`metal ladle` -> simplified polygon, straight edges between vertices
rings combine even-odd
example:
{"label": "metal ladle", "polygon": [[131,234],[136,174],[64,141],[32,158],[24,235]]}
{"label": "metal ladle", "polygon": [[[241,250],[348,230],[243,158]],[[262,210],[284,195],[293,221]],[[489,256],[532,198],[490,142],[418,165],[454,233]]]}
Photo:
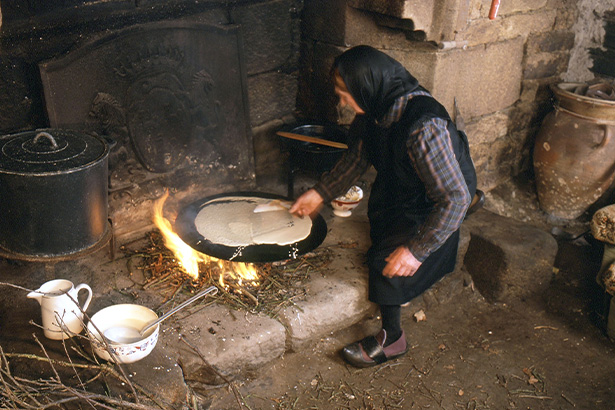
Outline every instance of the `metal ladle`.
{"label": "metal ladle", "polygon": [[145,325],[141,330],[133,327],[121,326],[114,326],[107,329],[103,332],[104,336],[111,342],[121,344],[130,344],[142,340],[146,331],[155,326],[172,315],[198,299],[206,295],[211,293],[214,295],[218,292],[218,288],[216,286],[212,286],[193,296],[169,311],[154,321]]}

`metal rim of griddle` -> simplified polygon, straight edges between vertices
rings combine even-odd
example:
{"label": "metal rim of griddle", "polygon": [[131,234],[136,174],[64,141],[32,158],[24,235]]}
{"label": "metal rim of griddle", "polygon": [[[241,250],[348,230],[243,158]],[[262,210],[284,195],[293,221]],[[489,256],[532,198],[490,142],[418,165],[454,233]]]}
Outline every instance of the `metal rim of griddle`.
{"label": "metal rim of griddle", "polygon": [[214,243],[204,238],[198,231],[195,224],[196,217],[205,204],[215,199],[227,197],[255,197],[269,199],[289,200],[285,196],[260,192],[241,192],[223,193],[200,199],[189,204],[180,211],[175,222],[174,230],[183,241],[194,249],[204,254],[220,259],[238,262],[271,262],[295,258],[316,248],[324,241],[327,231],[327,226],[323,217],[319,214],[312,219],[312,227],[310,233],[304,240],[290,245],[258,244],[241,247],[233,247]]}

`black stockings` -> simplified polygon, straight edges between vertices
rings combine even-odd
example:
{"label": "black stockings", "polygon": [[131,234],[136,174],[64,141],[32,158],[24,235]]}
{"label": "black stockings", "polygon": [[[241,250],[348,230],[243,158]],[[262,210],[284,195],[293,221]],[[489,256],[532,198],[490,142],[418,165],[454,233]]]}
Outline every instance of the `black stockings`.
{"label": "black stockings", "polygon": [[382,328],[386,331],[387,337],[384,346],[386,346],[395,341],[399,339],[402,334],[401,321],[401,309],[400,305],[380,305],[380,308],[382,320]]}

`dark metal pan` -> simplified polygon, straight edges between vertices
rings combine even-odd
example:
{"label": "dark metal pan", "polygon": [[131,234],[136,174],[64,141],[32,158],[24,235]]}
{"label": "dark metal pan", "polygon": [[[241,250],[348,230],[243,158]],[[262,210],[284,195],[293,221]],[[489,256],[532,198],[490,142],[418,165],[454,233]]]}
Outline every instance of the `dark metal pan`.
{"label": "dark metal pan", "polygon": [[197,230],[195,223],[196,217],[205,204],[214,199],[226,197],[256,197],[270,199],[288,200],[288,198],[278,195],[259,192],[235,192],[219,194],[198,200],[184,207],[179,213],[175,222],[175,230],[183,241],[197,251],[219,259],[241,262],[269,262],[295,258],[318,247],[323,242],[327,232],[327,226],[323,217],[319,213],[312,221],[312,228],[310,234],[303,240],[297,243],[289,245],[261,244],[242,247],[232,247],[214,243],[204,238]]}

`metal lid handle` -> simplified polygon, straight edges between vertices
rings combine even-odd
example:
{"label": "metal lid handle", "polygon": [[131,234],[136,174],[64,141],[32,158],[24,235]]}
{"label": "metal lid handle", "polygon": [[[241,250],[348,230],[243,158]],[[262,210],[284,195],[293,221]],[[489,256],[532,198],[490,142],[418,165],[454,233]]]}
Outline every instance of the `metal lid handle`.
{"label": "metal lid handle", "polygon": [[58,144],[50,133],[42,131],[42,132],[37,133],[33,141],[34,144],[37,144],[40,140],[43,137],[47,138],[50,143],[51,143],[51,147],[54,149],[58,148]]}

